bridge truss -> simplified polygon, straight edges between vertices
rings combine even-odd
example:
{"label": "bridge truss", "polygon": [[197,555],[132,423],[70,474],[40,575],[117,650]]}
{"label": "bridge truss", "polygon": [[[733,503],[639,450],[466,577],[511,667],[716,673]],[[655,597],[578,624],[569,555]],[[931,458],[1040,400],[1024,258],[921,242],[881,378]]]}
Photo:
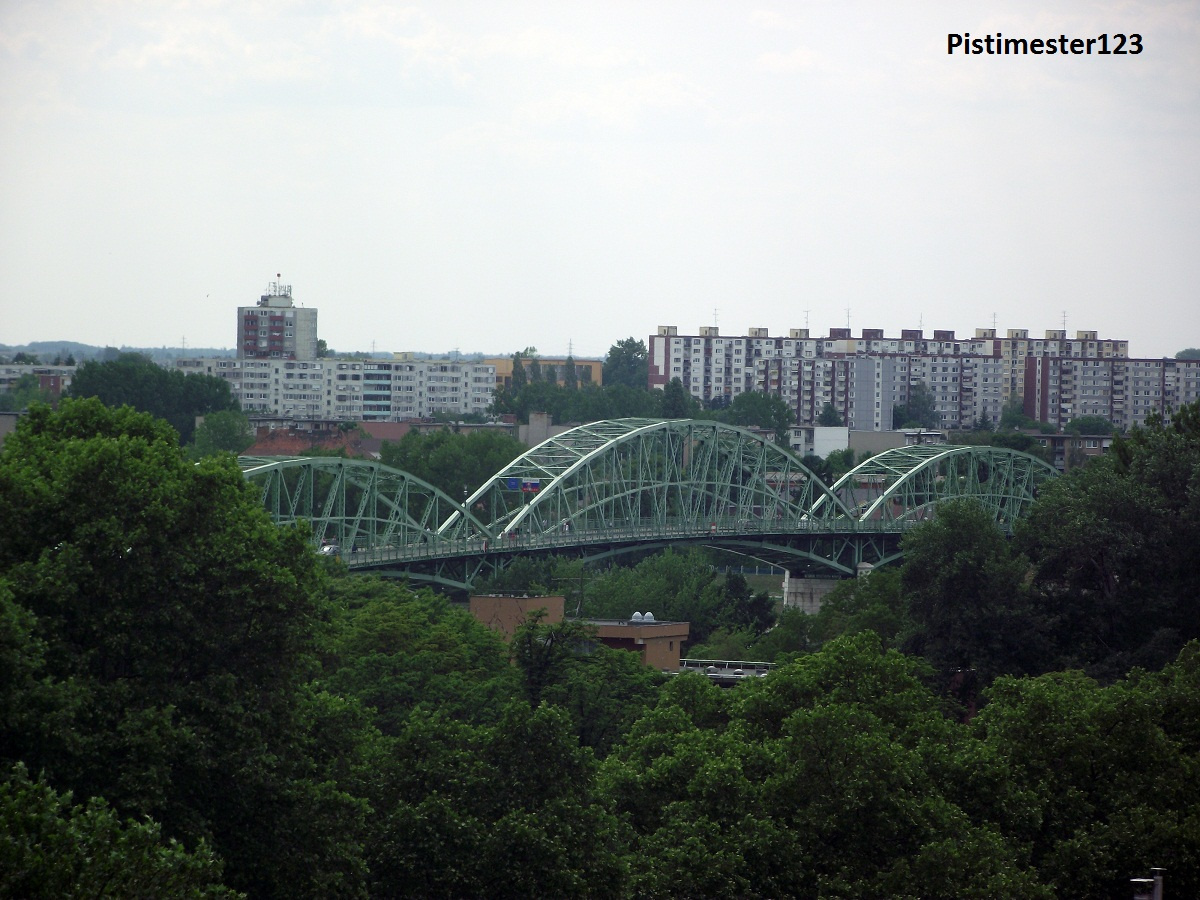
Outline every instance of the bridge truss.
{"label": "bridge truss", "polygon": [[828,488],[791,453],[745,430],[711,421],[624,419],[585,424],[552,438],[521,455],[460,503],[415,477],[372,462],[330,458],[242,459],[246,478],[261,486],[263,503],[279,524],[309,521],[315,543],[335,541],[346,564],[462,590],[521,555],[560,554],[596,561],[629,552],[682,544],[711,546],[783,567],[796,574],[852,575],[861,563],[882,564],[898,557],[903,531],[932,515],[938,503],[957,497],[974,497],[1007,529],[1035,498],[1038,485],[1057,473],[1035,457],[1000,448],[931,446],[892,449],[868,460]]}

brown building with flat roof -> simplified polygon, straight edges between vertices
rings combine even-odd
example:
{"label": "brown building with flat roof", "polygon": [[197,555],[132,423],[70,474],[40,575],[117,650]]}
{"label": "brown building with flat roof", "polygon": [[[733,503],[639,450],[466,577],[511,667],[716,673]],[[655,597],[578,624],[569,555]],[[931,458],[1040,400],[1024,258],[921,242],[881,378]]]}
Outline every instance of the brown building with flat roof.
{"label": "brown building with flat roof", "polygon": [[530,614],[543,610],[546,614],[542,621],[550,625],[563,621],[565,600],[563,596],[518,597],[509,595],[471,595],[469,602],[469,611],[476,620],[499,632],[506,642],[510,641],[518,627],[525,622]]}
{"label": "brown building with flat roof", "polygon": [[687,641],[691,626],[686,622],[673,622],[641,621],[631,620],[589,620],[588,624],[596,628],[598,638],[609,647],[638,653],[645,664],[661,671],[679,671],[682,645]]}
{"label": "brown building with flat roof", "polygon": [[[690,631],[689,622],[657,622],[651,614],[634,613],[628,620],[583,620],[585,624],[593,627],[600,642],[610,648],[637,652],[644,664],[663,671],[678,671],[683,643],[687,641]],[[542,610],[546,613],[542,622],[553,624],[563,621],[565,601],[564,596],[518,597],[514,596],[472,595],[469,602],[470,612],[478,621],[499,632],[506,642],[510,640],[519,626],[525,622],[529,614]]]}

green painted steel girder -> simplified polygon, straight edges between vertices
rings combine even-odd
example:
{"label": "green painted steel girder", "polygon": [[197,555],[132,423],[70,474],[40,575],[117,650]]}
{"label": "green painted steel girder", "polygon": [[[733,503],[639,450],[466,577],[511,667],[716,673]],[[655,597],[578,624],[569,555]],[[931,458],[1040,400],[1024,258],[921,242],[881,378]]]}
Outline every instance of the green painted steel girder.
{"label": "green painted steel girder", "polygon": [[[372,461],[329,457],[239,457],[239,463],[247,480],[261,488],[262,503],[278,525],[308,523],[315,544],[331,542],[342,548],[398,549],[437,543],[437,529],[452,513],[475,519],[462,505],[422,479]],[[486,523],[474,523],[486,533]]]}
{"label": "green painted steel girder", "polygon": [[931,518],[938,503],[949,499],[969,497],[979,501],[1008,532],[1034,501],[1041,484],[1059,474],[1052,466],[1028,454],[993,446],[921,445],[891,449],[864,461],[836,482],[832,490],[860,523],[874,523],[901,528]]}
{"label": "green painted steel girder", "polygon": [[[635,531],[692,536],[739,527],[749,522],[771,521],[776,529],[805,528],[816,498],[824,496],[826,517],[848,514],[839,499],[791,453],[741,428],[704,420],[619,419],[578,426],[548,440],[520,456],[478,489],[465,503],[481,519],[490,522],[489,533],[506,540],[518,535],[573,534],[572,544]],[[452,516],[440,530],[442,536],[467,539],[477,536],[467,518]]]}
{"label": "green painted steel girder", "polygon": [[523,453],[461,504],[418,478],[371,461],[330,458],[241,458],[246,478],[262,487],[262,502],[280,525],[308,521],[315,542],[336,541],[350,567],[373,569],[462,590],[523,554],[571,554],[593,562],[633,551],[683,543],[717,547],[799,572],[817,570],[851,576],[861,563],[882,564],[898,558],[903,532],[934,514],[937,504],[956,497],[976,498],[1008,530],[1033,501],[1041,483],[1057,474],[1052,467],[1027,454],[996,447],[932,445],[891,449],[863,462],[830,488],[821,483],[794,454],[745,430],[713,421],[621,419],[575,427]]}

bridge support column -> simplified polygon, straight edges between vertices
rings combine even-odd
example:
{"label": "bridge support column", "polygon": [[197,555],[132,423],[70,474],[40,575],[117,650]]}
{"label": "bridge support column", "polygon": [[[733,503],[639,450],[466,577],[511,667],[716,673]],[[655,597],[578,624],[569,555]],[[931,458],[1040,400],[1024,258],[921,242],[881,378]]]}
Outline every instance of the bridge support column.
{"label": "bridge support column", "polygon": [[824,597],[843,579],[835,578],[794,577],[785,571],[783,582],[783,606],[798,608],[806,614],[816,614],[821,607]]}

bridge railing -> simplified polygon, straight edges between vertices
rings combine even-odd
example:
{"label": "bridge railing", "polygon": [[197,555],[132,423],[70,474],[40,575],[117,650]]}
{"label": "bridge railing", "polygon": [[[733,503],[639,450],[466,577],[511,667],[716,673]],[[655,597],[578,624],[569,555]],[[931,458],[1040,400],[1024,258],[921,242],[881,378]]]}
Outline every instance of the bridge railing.
{"label": "bridge railing", "polygon": [[566,548],[608,543],[620,544],[685,539],[691,540],[745,538],[770,535],[806,534],[894,533],[917,524],[911,522],[807,519],[799,522],[787,522],[780,520],[738,520],[720,519],[703,524],[692,522],[668,523],[647,518],[634,523],[616,523],[603,529],[565,530],[558,528],[532,534],[514,531],[496,537],[448,538],[431,533],[405,543],[341,548],[337,555],[351,565],[374,565],[385,563]]}

